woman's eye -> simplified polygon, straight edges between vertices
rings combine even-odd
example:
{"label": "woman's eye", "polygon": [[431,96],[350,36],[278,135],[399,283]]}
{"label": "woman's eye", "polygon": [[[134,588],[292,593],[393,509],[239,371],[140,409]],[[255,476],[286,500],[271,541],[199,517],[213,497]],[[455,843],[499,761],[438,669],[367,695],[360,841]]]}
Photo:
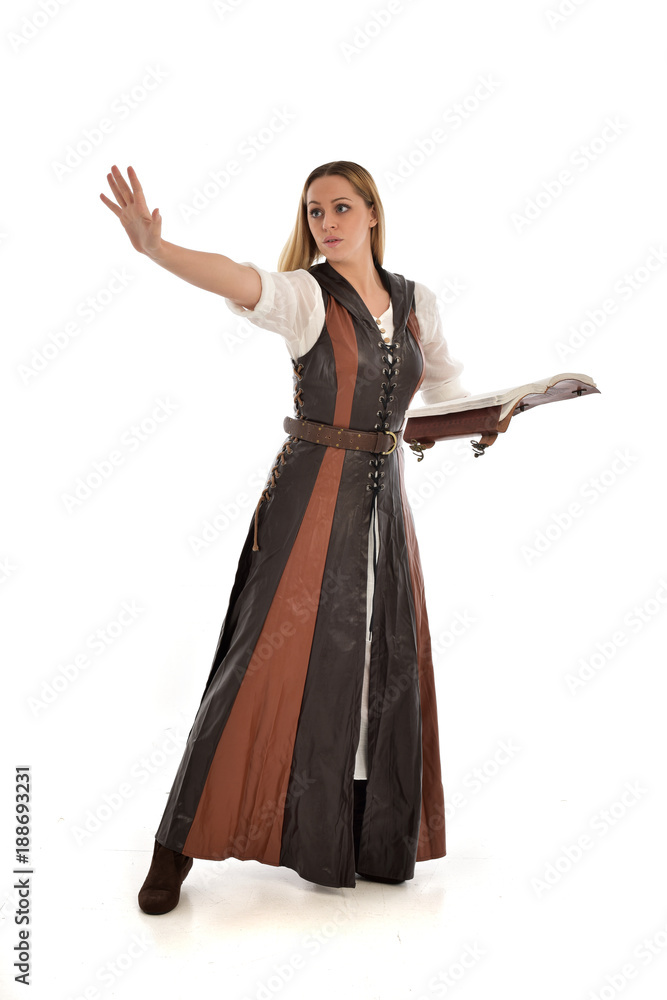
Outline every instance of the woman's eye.
{"label": "woman's eye", "polygon": [[[340,204],[335,207],[338,208],[342,208],[346,210],[346,211],[350,209],[350,206],[344,204]],[[311,218],[312,217],[316,217],[315,213],[322,211],[318,209],[314,209],[310,211]],[[344,214],[346,213],[341,213]]]}

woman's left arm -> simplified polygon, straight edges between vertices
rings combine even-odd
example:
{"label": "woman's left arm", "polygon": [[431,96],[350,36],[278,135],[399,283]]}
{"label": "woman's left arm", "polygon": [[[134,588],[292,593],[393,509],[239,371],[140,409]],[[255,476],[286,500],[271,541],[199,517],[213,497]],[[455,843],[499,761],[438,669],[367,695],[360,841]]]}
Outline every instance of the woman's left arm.
{"label": "woman's left arm", "polygon": [[464,363],[451,355],[444,335],[442,323],[435,293],[425,285],[415,281],[415,310],[420,330],[420,337],[425,359],[425,370],[420,389],[424,405],[472,395],[470,391],[461,384],[460,377],[464,369]]}

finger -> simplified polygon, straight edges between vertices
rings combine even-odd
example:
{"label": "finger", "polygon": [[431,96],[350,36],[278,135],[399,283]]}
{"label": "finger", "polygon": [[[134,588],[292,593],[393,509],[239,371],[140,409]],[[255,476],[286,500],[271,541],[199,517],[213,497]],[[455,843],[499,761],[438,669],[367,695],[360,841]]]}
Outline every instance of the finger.
{"label": "finger", "polygon": [[131,166],[128,166],[128,176],[132,185],[135,201],[142,210],[148,211],[142,187],[134,170]]}
{"label": "finger", "polygon": [[109,173],[107,177],[109,185],[117,200],[119,205],[123,208],[127,207],[127,204],[114,178],[113,174]]}
{"label": "finger", "polygon": [[109,198],[102,193],[100,195],[101,200],[110,208],[117,217],[120,217],[121,213],[120,209],[108,199]]}
{"label": "finger", "polygon": [[132,166],[128,166],[127,170],[130,181],[131,182],[133,191],[137,194],[143,194],[143,190],[135,171]]}
{"label": "finger", "polygon": [[134,196],[129,186],[125,180],[121,172],[115,164],[112,168],[115,178],[119,188],[128,204],[132,204],[134,201]]}

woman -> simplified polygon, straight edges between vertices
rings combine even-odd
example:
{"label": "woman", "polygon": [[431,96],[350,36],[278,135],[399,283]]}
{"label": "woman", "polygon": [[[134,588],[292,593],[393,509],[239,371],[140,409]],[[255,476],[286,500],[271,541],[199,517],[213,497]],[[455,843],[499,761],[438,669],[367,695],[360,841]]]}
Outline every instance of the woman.
{"label": "woman", "polygon": [[419,553],[404,485],[401,431],[407,407],[419,388],[426,403],[470,394],[458,382],[463,365],[450,356],[441,329],[435,296],[427,287],[383,269],[384,215],[374,180],[364,168],[350,161],[334,161],[313,169],[304,184],[296,224],[275,273],[216,254],[193,251],[162,241],[159,209],[149,212],[135,171],[128,166],[129,186],[115,165],[107,178],[117,203],[100,197],[121,221],[135,249],[187,281],[225,297],[230,310],[285,337],[293,369],[295,413],[284,420],[285,438],[249,525],[210,673],[156,837],[151,867],[138,898],[145,913],[166,913],[179,902],[180,886],[196,858],[221,860],[228,857],[286,866],[320,885],[354,887],[356,875],[397,884],[413,877],[415,862],[445,856],[444,809],[432,660]]}

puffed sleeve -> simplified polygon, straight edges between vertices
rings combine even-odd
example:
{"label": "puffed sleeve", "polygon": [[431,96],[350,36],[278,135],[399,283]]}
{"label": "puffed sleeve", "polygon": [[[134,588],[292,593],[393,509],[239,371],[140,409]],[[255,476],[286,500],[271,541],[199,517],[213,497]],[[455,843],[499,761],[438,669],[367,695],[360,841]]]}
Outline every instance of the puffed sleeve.
{"label": "puffed sleeve", "polygon": [[277,333],[285,338],[291,355],[296,359],[310,349],[321,332],[324,323],[325,313],[321,289],[315,278],[305,269],[280,272],[270,272],[250,262],[242,262],[244,266],[253,267],[261,278],[261,295],[253,310],[238,305],[228,298],[224,299],[229,309],[237,315],[245,317],[256,325]]}
{"label": "puffed sleeve", "polygon": [[424,404],[443,402],[456,398],[470,396],[471,392],[461,384],[460,379],[464,366],[460,360],[451,356],[443,333],[442,324],[435,293],[419,282],[415,282],[415,311],[419,323],[420,335],[426,366],[420,390]]}

